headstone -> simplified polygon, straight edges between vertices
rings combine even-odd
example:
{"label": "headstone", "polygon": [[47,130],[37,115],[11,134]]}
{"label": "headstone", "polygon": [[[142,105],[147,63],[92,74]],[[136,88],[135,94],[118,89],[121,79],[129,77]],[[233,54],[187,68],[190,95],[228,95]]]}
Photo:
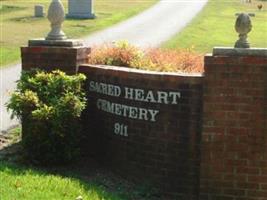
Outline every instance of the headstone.
{"label": "headstone", "polygon": [[34,16],[37,17],[44,17],[45,15],[44,10],[44,6],[42,5],[35,5],[34,8]]}
{"label": "headstone", "polygon": [[67,17],[70,18],[87,19],[91,19],[95,18],[95,15],[93,9],[93,0],[68,0],[68,12]]}

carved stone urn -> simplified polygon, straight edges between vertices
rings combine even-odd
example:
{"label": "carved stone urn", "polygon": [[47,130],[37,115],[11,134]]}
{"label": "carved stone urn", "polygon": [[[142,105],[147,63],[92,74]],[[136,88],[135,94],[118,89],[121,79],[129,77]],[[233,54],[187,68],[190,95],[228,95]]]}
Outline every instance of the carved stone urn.
{"label": "carved stone urn", "polygon": [[48,10],[48,20],[50,21],[51,25],[51,30],[48,34],[46,38],[46,40],[65,40],[66,38],[65,33],[61,30],[62,24],[65,18],[65,14],[63,5],[61,1],[59,0],[52,0]]}
{"label": "carved stone urn", "polygon": [[235,48],[249,48],[250,46],[250,45],[247,39],[247,35],[252,29],[252,25],[251,20],[249,14],[242,13],[238,15],[235,25],[235,29],[239,34],[239,40],[237,40],[235,44]]}

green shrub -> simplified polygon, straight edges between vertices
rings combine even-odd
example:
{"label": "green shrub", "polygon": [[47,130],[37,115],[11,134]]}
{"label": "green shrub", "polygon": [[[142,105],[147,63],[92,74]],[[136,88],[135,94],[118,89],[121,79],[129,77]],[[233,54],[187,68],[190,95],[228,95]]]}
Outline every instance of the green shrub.
{"label": "green shrub", "polygon": [[22,72],[21,78],[18,82],[16,91],[12,95],[10,100],[7,105],[8,110],[12,110],[12,117],[18,117],[22,122],[22,129],[23,133],[22,138],[22,143],[30,160],[42,164],[58,164],[68,162],[74,159],[78,156],[79,152],[80,124],[80,115],[86,104],[85,94],[82,90],[82,84],[85,79],[85,76],[81,74],[70,76],[61,71],[45,72],[38,70],[32,70],[34,71]]}

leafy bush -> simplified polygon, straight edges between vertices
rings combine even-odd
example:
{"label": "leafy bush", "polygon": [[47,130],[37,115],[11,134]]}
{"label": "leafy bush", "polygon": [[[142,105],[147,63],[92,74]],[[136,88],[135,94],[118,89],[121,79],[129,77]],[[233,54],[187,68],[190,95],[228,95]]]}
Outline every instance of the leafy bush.
{"label": "leafy bush", "polygon": [[104,45],[94,49],[92,53],[89,55],[89,59],[91,64],[101,64],[119,66],[131,67],[133,61],[141,59],[143,56],[143,52],[141,51],[137,48],[128,44],[127,42],[120,41],[115,44],[115,46]]}
{"label": "leafy bush", "polygon": [[174,50],[149,49],[145,51],[140,49],[125,42],[119,42],[114,45],[106,45],[93,48],[92,52],[89,56],[88,62],[91,64],[96,64],[111,65],[128,67],[146,70],[156,71],[175,72],[186,72],[190,73],[195,72],[204,72],[203,61],[203,55],[195,53],[191,50],[186,50],[182,51]]}
{"label": "leafy bush", "polygon": [[44,164],[55,164],[70,161],[79,155],[79,143],[80,133],[79,118],[83,109],[85,108],[86,102],[85,94],[82,90],[82,83],[85,79],[85,76],[81,74],[70,76],[61,71],[45,72],[38,70],[33,70],[35,71],[23,72],[21,78],[18,82],[16,91],[12,95],[10,100],[7,105],[8,110],[12,110],[12,117],[16,117],[22,120],[23,131],[22,142],[27,154],[31,160]]}

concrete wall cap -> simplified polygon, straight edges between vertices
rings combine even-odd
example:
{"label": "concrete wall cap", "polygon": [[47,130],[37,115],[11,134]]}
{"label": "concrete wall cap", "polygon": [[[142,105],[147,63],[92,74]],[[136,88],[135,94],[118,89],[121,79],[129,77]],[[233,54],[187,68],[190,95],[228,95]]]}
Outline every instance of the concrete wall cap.
{"label": "concrete wall cap", "polygon": [[224,47],[214,47],[213,50],[213,56],[252,56],[267,57],[267,48],[242,48]]}
{"label": "concrete wall cap", "polygon": [[114,70],[130,72],[135,73],[149,74],[154,75],[169,75],[176,76],[193,77],[203,77],[204,75],[204,73],[192,73],[174,72],[165,72],[151,71],[138,69],[126,67],[116,66],[100,65],[84,64],[83,64],[79,67],[84,67],[88,66],[89,67],[100,68],[104,68],[108,70]]}
{"label": "concrete wall cap", "polygon": [[28,45],[29,47],[36,46],[45,46],[66,47],[72,47],[83,46],[83,42],[80,40],[71,39],[61,40],[46,40],[43,38],[39,38],[41,39],[32,39],[28,41]]}

